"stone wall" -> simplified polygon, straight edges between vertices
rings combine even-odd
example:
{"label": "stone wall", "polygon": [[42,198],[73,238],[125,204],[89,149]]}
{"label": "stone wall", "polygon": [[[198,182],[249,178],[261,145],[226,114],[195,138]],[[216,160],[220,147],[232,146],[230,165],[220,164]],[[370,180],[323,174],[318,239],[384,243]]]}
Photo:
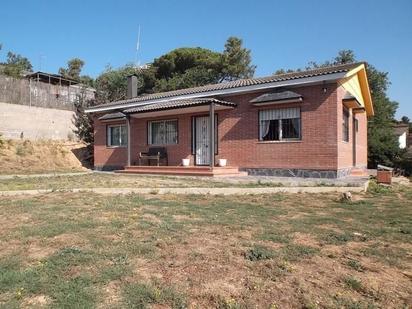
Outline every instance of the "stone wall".
{"label": "stone wall", "polygon": [[74,110],[74,103],[82,92],[84,92],[86,99],[94,99],[95,94],[95,90],[91,88],[84,88],[78,85],[65,86],[63,85],[55,85],[35,80],[21,79],[16,79],[8,76],[0,75],[0,102],[32,106],[70,110]]}
{"label": "stone wall", "polygon": [[21,138],[34,140],[41,139],[66,140],[70,138],[74,138],[73,129],[74,127],[72,121],[74,113],[73,111],[55,109],[4,103],[0,103],[0,133],[4,137],[10,139],[17,139]]}

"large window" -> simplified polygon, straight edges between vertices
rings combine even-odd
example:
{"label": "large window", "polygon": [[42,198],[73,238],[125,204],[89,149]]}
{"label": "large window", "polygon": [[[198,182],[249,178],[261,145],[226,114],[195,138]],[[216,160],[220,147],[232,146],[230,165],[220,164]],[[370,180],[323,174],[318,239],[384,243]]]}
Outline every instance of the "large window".
{"label": "large window", "polygon": [[148,144],[153,145],[157,145],[178,144],[178,120],[163,120],[161,121],[152,121],[148,123]]}
{"label": "large window", "polygon": [[272,141],[291,140],[295,140],[300,139],[301,135],[300,114],[300,108],[285,108],[283,109],[279,109],[263,110],[259,111],[259,140],[264,141]]}
{"label": "large window", "polygon": [[348,142],[349,142],[349,112],[344,106],[343,111],[342,127],[343,141]]}
{"label": "large window", "polygon": [[127,129],[126,125],[109,125],[107,128],[107,145],[111,147],[115,147],[126,146],[127,144]]}

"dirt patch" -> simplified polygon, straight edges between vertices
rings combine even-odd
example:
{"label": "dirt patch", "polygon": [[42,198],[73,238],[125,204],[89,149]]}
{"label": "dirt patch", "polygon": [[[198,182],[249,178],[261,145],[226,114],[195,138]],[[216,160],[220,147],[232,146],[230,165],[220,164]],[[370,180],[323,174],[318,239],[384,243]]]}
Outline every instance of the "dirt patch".
{"label": "dirt patch", "polygon": [[319,242],[312,236],[311,235],[297,232],[297,233],[294,234],[293,238],[295,243],[301,245],[313,247],[317,247],[319,246]]}
{"label": "dirt patch", "polygon": [[85,170],[81,164],[82,159],[75,156],[76,151],[86,146],[80,143],[45,140],[34,141],[24,140],[6,140],[0,150],[0,174],[29,174],[38,172],[42,173],[60,171],[80,171]]}
{"label": "dirt patch", "polygon": [[52,301],[48,296],[44,295],[37,295],[33,296],[24,298],[21,305],[22,305],[22,308],[45,307],[49,305]]}
{"label": "dirt patch", "polygon": [[118,281],[112,281],[103,287],[103,293],[101,301],[97,306],[97,308],[101,309],[108,308],[114,308],[119,307],[119,303],[121,302],[121,293],[120,282]]}
{"label": "dirt patch", "polygon": [[143,214],[141,217],[145,220],[146,220],[152,223],[159,224],[163,221],[162,220],[156,216],[152,214]]}

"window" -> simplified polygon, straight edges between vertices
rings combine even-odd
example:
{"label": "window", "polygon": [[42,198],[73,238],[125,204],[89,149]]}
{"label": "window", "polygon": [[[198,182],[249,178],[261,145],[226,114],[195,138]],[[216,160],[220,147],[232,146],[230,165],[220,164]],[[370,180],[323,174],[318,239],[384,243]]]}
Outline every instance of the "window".
{"label": "window", "polygon": [[300,139],[301,135],[300,122],[300,108],[287,108],[283,109],[277,109],[265,110],[259,111],[259,141],[272,141],[291,140],[295,140]]}
{"label": "window", "polygon": [[342,127],[343,141],[348,142],[349,142],[349,111],[345,108],[343,108],[343,114]]}
{"label": "window", "polygon": [[107,127],[107,145],[110,147],[115,147],[126,146],[127,144],[127,129],[126,125],[111,125]]}
{"label": "window", "polygon": [[178,142],[178,120],[165,120],[163,121],[152,121],[148,123],[148,144],[152,145],[156,145],[177,144]]}

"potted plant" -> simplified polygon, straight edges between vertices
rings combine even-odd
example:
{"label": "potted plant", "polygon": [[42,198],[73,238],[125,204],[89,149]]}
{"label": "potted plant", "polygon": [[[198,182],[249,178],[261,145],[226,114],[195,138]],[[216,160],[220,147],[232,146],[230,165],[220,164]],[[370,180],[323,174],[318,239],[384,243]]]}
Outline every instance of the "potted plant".
{"label": "potted plant", "polygon": [[222,159],[224,158],[218,160],[218,165],[221,167],[225,167],[227,164],[227,159]]}

